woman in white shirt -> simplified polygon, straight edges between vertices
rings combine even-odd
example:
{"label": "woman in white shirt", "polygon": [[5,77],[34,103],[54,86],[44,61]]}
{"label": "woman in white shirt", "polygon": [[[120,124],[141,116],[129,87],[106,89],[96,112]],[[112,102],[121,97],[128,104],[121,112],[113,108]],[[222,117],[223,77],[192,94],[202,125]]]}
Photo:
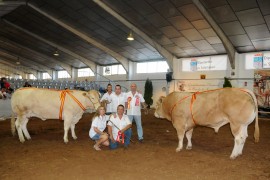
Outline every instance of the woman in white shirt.
{"label": "woman in white shirt", "polygon": [[94,149],[98,151],[101,150],[100,147],[102,145],[108,146],[109,144],[108,138],[108,134],[105,132],[104,131],[106,127],[107,123],[107,120],[110,118],[106,115],[105,114],[105,108],[101,106],[97,109],[97,111],[95,115],[92,120],[91,129],[90,127],[89,135],[91,139],[96,141],[96,144],[94,145]]}

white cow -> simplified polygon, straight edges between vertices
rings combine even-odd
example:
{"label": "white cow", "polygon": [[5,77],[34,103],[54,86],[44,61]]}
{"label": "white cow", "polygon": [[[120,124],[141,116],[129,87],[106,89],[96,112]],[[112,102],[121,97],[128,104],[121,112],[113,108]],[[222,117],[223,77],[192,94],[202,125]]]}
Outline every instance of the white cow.
{"label": "white cow", "polygon": [[70,127],[73,139],[77,139],[75,132],[75,124],[80,120],[86,108],[96,109],[100,106],[99,99],[99,95],[97,91],[91,90],[87,92],[75,90],[52,90],[48,89],[26,88],[22,88],[17,90],[16,90],[12,97],[11,102],[12,111],[17,115],[17,119],[15,123],[14,114],[11,120],[12,133],[15,134],[15,125],[19,136],[20,143],[25,141],[24,136],[29,140],[31,138],[28,132],[27,128],[27,124],[30,117],[37,117],[43,120],[50,119],[64,119],[64,142],[67,143],[68,141],[68,131]]}

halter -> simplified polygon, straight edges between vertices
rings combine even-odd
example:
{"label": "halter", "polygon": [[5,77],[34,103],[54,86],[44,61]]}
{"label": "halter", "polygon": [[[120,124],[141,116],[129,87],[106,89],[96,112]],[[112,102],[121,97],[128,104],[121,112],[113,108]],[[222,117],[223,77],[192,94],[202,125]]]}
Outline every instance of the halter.
{"label": "halter", "polygon": [[99,103],[99,101],[95,102],[92,101],[91,98],[90,99],[87,95],[86,97],[91,101],[91,103],[94,105]]}

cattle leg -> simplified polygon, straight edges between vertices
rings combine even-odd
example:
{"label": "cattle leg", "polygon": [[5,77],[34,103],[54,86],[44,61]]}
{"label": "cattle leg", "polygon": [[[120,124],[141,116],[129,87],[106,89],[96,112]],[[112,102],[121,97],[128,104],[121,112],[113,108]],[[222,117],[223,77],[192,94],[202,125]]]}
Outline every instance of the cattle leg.
{"label": "cattle leg", "polygon": [[247,128],[249,126],[245,125],[243,127],[242,125],[241,131],[240,142],[238,150],[238,155],[242,155],[242,151],[245,143],[246,138],[248,137]]}
{"label": "cattle leg", "polygon": [[73,123],[71,123],[71,133],[74,140],[78,139],[77,138],[76,134],[75,133],[75,124]]}
{"label": "cattle leg", "polygon": [[27,140],[30,140],[31,138],[31,137],[27,129],[27,124],[29,120],[28,118],[24,117],[23,120],[22,126],[21,127],[24,134]]}
{"label": "cattle leg", "polygon": [[70,128],[71,124],[71,120],[69,119],[65,119],[64,122],[64,138],[63,138],[65,143],[68,143],[68,132]]}
{"label": "cattle leg", "polygon": [[173,124],[177,132],[179,142],[178,143],[178,147],[176,148],[176,152],[180,152],[182,150],[183,146],[183,140],[185,133],[185,126],[181,124],[181,120],[175,120],[175,122]]}
{"label": "cattle leg", "polygon": [[83,116],[80,115],[78,116],[73,117],[73,119],[71,123],[71,133],[74,140],[78,139],[77,138],[76,134],[75,133],[75,126],[81,118]]}
{"label": "cattle leg", "polygon": [[186,137],[188,141],[188,143],[186,147],[187,150],[191,150],[192,148],[192,144],[191,140],[193,131],[193,128],[189,130],[186,132]]}
{"label": "cattle leg", "polygon": [[178,147],[176,148],[176,152],[180,152],[181,151],[183,147],[183,143],[184,133],[182,132],[178,133],[178,131],[177,131],[179,143],[178,141]]}
{"label": "cattle leg", "polygon": [[242,154],[242,152],[246,138],[247,138],[247,125],[243,125],[245,126],[241,126],[238,131],[233,131],[232,127],[231,126],[232,132],[235,138],[234,141],[234,147],[232,153],[230,157],[231,159],[235,159],[237,157]]}
{"label": "cattle leg", "polygon": [[15,120],[15,125],[18,133],[19,139],[21,143],[24,143],[25,139],[23,135],[23,133],[21,127],[22,116],[20,116],[18,115],[16,122]]}

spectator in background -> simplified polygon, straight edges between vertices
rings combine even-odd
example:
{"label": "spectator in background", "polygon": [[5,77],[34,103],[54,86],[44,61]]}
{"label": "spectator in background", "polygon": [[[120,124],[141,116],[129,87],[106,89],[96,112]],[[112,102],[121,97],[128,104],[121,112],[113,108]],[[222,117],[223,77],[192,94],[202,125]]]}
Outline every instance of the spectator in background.
{"label": "spectator in background", "polygon": [[23,87],[33,87],[27,82],[26,81]]}
{"label": "spectator in background", "polygon": [[5,77],[1,78],[0,83],[0,87],[1,89],[4,88],[4,78]]}
{"label": "spectator in background", "polygon": [[10,82],[9,84],[7,80],[4,76],[2,79],[1,77],[1,88],[5,88],[8,93],[9,91],[10,95],[13,91],[13,90],[10,86]]}
{"label": "spectator in background", "polygon": [[7,97],[6,88],[2,87],[4,88],[1,88],[0,95],[0,99],[6,99]]}

